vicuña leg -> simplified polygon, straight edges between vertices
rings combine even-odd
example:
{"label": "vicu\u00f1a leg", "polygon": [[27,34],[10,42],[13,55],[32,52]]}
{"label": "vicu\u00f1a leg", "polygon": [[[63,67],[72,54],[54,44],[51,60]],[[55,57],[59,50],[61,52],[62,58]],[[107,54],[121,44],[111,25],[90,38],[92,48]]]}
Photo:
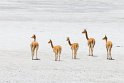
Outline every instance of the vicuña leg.
{"label": "vicu\u00f1a leg", "polygon": [[90,46],[89,48],[89,57],[90,55]]}
{"label": "vicu\u00f1a leg", "polygon": [[91,56],[93,56],[93,48],[91,46]]}
{"label": "vicu\u00f1a leg", "polygon": [[75,60],[77,57],[77,50],[79,49],[76,49],[75,52]]}
{"label": "vicu\u00f1a leg", "polygon": [[72,60],[74,55],[73,53],[73,49],[72,51]]}
{"label": "vicu\u00f1a leg", "polygon": [[58,57],[57,53],[55,56],[55,61],[57,61]]}
{"label": "vicu\u00f1a leg", "polygon": [[55,62],[56,60],[56,52],[55,54]]}
{"label": "vicu\u00f1a leg", "polygon": [[76,50],[74,50],[74,59],[76,59]]}
{"label": "vicu\u00f1a leg", "polygon": [[106,47],[107,51],[107,59],[109,59],[108,47],[107,49]]}
{"label": "vicu\u00f1a leg", "polygon": [[33,60],[35,48],[33,46],[32,51],[32,60]]}
{"label": "vicu\u00f1a leg", "polygon": [[111,47],[109,51],[110,59],[112,59],[111,52]]}
{"label": "vicu\u00f1a leg", "polygon": [[36,50],[36,59],[38,59],[37,54],[38,48],[40,47],[37,47]]}
{"label": "vicu\u00f1a leg", "polygon": [[60,60],[60,52],[59,54],[59,62]]}

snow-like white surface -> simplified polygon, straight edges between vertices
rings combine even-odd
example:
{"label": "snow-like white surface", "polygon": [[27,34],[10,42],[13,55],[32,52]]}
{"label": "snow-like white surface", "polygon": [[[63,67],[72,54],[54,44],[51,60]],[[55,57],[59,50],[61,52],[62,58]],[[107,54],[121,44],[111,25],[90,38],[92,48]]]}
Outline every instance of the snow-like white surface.
{"label": "snow-like white surface", "polygon": [[[123,39],[124,31],[124,0],[102,0],[104,1],[98,0],[1,0],[0,3],[0,62],[0,83],[124,83],[124,54],[123,52],[124,48],[124,37]],[[38,53],[38,57],[41,59],[32,61],[31,58],[30,48],[30,44],[32,40],[31,38],[32,34],[36,34],[38,43],[40,43],[40,47]],[[96,43],[94,51],[94,57],[88,57],[88,51],[87,42],[84,35],[81,33],[84,29],[88,29],[89,37],[93,37],[96,39]],[[61,45],[63,48],[60,62],[54,62],[54,54],[49,44],[47,42],[52,38],[54,45]],[[114,44],[112,51],[112,56],[114,60],[106,60],[106,56],[105,41],[102,40],[102,37],[106,34],[109,38]],[[69,36],[72,42],[78,42],[80,46],[78,52],[78,59],[75,60],[71,59],[71,50],[65,38]]]}

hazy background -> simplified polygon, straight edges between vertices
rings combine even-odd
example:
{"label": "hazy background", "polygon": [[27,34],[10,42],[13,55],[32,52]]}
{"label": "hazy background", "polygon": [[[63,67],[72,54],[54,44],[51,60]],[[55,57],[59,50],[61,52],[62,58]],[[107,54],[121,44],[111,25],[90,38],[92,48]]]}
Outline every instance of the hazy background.
{"label": "hazy background", "polygon": [[[124,0],[0,0],[0,83],[84,83],[124,83],[124,42]],[[30,43],[34,40],[30,38],[32,34],[36,34],[38,41],[40,45],[38,52],[38,58],[41,60],[31,60]],[[94,56],[92,57],[88,56],[88,50],[87,41],[84,34],[80,33],[85,29],[87,29],[89,37],[92,37],[96,39],[96,44],[94,50]],[[54,45],[61,45],[63,50],[62,49],[61,62],[54,62],[54,54],[51,47],[48,43],[49,39],[52,39]],[[104,35],[107,35],[109,40],[113,42],[112,54],[113,60],[106,60],[106,52],[105,43],[102,39]],[[71,50],[66,40],[66,37],[70,37],[71,43],[75,42],[79,43],[79,48],[77,57],[76,61],[71,58]]]}

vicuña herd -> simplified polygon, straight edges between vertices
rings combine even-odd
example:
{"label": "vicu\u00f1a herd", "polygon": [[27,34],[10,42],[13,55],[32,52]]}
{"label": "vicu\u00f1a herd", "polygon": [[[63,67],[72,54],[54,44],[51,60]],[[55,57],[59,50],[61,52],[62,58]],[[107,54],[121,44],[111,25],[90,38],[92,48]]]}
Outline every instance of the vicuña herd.
{"label": "vicu\u00f1a herd", "polygon": [[[95,44],[95,39],[94,38],[90,38],[88,37],[88,33],[86,29],[83,29],[85,30],[81,33],[84,34],[85,34],[87,41],[87,42],[89,49],[89,56],[93,56],[93,51]],[[55,61],[60,61],[60,57],[62,49],[62,46],[58,45],[54,46],[52,40],[51,39],[47,42],[50,44],[51,44],[52,49],[55,54]],[[37,56],[37,52],[39,47],[39,43],[37,42],[36,41],[36,35],[34,35],[30,38],[33,38],[35,40],[29,45],[31,46],[32,60],[34,60],[34,56],[36,53],[36,60],[38,60]],[[66,40],[71,48],[72,52],[72,59],[76,59],[77,57],[77,53],[79,46],[79,44],[77,43],[71,43],[70,39],[68,36]],[[101,39],[105,40],[106,44],[107,55],[107,59],[112,60],[111,51],[113,45],[111,41],[108,41],[108,39],[106,35]]]}

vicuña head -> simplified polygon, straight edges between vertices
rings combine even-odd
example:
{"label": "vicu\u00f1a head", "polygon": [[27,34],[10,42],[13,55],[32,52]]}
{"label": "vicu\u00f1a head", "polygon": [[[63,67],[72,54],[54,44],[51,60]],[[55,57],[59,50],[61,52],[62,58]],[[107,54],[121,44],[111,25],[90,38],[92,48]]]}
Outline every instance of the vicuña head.
{"label": "vicu\u00f1a head", "polygon": [[81,33],[86,34],[87,32],[87,30],[85,28],[84,31]]}
{"label": "vicu\u00f1a head", "polygon": [[34,33],[31,38],[32,38],[36,39],[36,35]]}
{"label": "vicu\u00f1a head", "polygon": [[101,39],[106,40],[107,40],[107,36],[106,35]]}
{"label": "vicu\u00f1a head", "polygon": [[68,36],[66,39],[66,41],[69,41],[70,40]]}
{"label": "vicu\u00f1a head", "polygon": [[48,43],[52,43],[52,42],[51,38],[48,42]]}

